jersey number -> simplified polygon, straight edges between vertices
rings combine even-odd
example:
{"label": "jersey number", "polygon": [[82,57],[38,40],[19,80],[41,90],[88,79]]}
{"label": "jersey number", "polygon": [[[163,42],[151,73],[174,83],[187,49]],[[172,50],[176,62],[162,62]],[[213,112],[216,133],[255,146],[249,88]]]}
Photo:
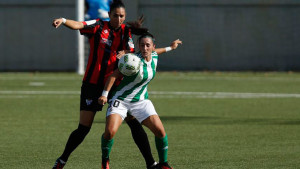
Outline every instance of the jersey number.
{"label": "jersey number", "polygon": [[115,100],[113,104],[113,107],[118,107],[120,103],[118,100]]}

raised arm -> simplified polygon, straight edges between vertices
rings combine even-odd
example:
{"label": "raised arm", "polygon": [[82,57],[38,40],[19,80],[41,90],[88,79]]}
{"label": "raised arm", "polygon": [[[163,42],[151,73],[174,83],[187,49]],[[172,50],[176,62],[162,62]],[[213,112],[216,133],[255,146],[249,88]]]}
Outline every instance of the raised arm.
{"label": "raised arm", "polygon": [[164,53],[169,52],[169,51],[177,49],[178,45],[183,43],[182,42],[182,41],[178,39],[174,41],[173,41],[169,47],[161,48],[156,48],[155,51],[158,55]]}
{"label": "raised arm", "polygon": [[118,79],[121,75],[122,77],[122,75],[118,69],[116,69],[108,78],[108,79],[103,90],[102,95],[103,96],[99,97],[98,102],[100,105],[103,105],[108,102],[107,101],[108,94],[112,87],[116,79]]}
{"label": "raised arm", "polygon": [[78,30],[84,28],[84,24],[81,22],[76,21],[63,18],[57,18],[59,19],[54,19],[52,25],[56,28],[57,28],[62,24],[69,28],[74,30]]}

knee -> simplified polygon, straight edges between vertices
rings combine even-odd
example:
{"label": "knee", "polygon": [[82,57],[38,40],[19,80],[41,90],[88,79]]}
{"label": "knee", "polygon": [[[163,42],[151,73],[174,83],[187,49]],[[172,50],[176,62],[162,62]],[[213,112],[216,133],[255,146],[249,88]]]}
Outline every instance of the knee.
{"label": "knee", "polygon": [[79,132],[78,133],[84,137],[88,134],[91,128],[92,127],[85,126],[81,124],[79,124],[77,130],[75,130]]}
{"label": "knee", "polygon": [[166,135],[165,131],[162,127],[162,129],[157,129],[154,134],[155,134],[156,137],[161,138],[165,137]]}
{"label": "knee", "polygon": [[109,129],[105,130],[105,132],[103,136],[105,139],[110,140],[113,138],[117,131],[116,131],[112,129]]}

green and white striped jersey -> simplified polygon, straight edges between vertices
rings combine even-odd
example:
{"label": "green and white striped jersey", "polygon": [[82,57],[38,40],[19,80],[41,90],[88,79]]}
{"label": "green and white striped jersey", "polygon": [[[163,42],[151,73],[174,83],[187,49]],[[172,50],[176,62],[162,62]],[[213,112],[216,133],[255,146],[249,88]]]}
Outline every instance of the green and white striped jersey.
{"label": "green and white striped jersey", "polygon": [[118,99],[121,100],[128,102],[139,102],[137,101],[148,99],[147,85],[148,85],[150,81],[154,78],[156,71],[158,56],[156,52],[152,52],[151,56],[152,56],[151,60],[148,62],[143,58],[141,53],[137,53],[136,55],[141,59],[141,63],[140,70],[136,75],[132,76],[124,76],[124,77],[120,84],[112,94],[113,94],[112,100]]}

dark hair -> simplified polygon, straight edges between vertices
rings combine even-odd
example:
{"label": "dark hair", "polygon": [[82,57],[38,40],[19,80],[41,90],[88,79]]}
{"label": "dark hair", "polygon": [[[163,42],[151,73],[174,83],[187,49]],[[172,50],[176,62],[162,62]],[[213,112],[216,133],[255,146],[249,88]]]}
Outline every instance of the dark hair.
{"label": "dark hair", "polygon": [[155,37],[150,33],[149,32],[142,34],[138,39],[138,43],[140,43],[141,39],[146,38],[150,38],[152,41],[154,45],[155,43]]}
{"label": "dark hair", "polygon": [[143,23],[145,19],[146,18],[142,15],[135,21],[133,21],[127,22],[127,26],[131,29],[131,33],[137,35],[142,35],[148,32],[148,28],[142,27]]}
{"label": "dark hair", "polygon": [[124,8],[125,10],[125,6],[122,0],[113,0],[113,1],[110,5],[110,11],[112,11],[117,8]]}

